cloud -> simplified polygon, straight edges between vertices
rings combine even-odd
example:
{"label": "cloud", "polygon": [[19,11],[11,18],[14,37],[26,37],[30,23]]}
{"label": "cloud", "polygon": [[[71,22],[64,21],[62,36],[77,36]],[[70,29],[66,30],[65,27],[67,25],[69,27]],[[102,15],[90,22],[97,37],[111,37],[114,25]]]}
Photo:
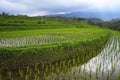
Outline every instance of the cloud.
{"label": "cloud", "polygon": [[18,13],[22,14],[33,15],[33,16],[38,15],[60,14],[68,14],[73,12],[90,11],[100,11],[100,12],[104,11],[108,12],[110,11],[114,12],[115,11],[119,11],[120,4],[120,0],[0,0],[0,12],[4,11],[12,14],[18,14]]}
{"label": "cloud", "polygon": [[21,13],[24,14],[28,14],[30,16],[41,16],[50,15],[63,14],[68,14],[72,12],[49,12],[45,11],[41,11],[39,12],[27,13]]}
{"label": "cloud", "polygon": [[15,2],[11,2],[6,0],[0,0],[0,6],[2,9],[9,10],[19,11],[17,10],[21,11],[25,11],[27,9],[27,5],[21,4],[16,2],[15,4]]}

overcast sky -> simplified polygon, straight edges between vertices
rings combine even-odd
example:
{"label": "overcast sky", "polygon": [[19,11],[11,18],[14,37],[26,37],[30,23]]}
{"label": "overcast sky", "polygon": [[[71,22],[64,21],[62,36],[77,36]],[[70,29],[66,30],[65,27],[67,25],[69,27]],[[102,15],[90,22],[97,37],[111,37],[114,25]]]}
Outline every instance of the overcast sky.
{"label": "overcast sky", "polygon": [[120,12],[120,0],[0,0],[0,12],[6,12],[12,14],[26,14],[32,16],[37,16],[56,14],[67,14],[75,12],[97,12],[95,11],[100,12]]}

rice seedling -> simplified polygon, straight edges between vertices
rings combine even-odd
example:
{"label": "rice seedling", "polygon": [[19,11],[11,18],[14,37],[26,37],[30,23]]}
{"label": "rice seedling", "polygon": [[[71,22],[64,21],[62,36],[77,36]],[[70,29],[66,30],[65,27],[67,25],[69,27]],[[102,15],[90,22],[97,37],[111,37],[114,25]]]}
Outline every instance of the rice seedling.
{"label": "rice seedling", "polygon": [[0,69],[0,80],[2,80],[2,69]]}
{"label": "rice seedling", "polygon": [[35,76],[34,80],[38,80],[38,75],[36,73]]}
{"label": "rice seedling", "polygon": [[120,78],[120,71],[117,76],[117,80],[119,80]]}
{"label": "rice seedling", "polygon": [[23,74],[24,75],[22,70],[19,68],[19,72],[20,78],[23,78]]}
{"label": "rice seedling", "polygon": [[29,80],[29,75],[26,74],[25,76],[25,80]]}
{"label": "rice seedling", "polygon": [[[117,53],[117,49],[115,48],[118,48],[114,45],[118,45],[116,43],[115,41],[118,41],[113,39],[112,40],[111,38],[112,42],[110,41],[108,42],[113,43],[105,47],[105,50],[102,51],[100,55],[97,56],[102,59],[95,59],[95,61],[91,66],[90,63],[88,68],[87,65],[83,65],[83,70],[84,68],[83,72],[84,70],[84,79],[81,80],[91,80],[89,79],[94,80],[104,80],[102,79],[109,80],[109,79],[114,80],[111,78],[111,74],[112,75],[114,71],[115,65],[114,61],[117,59],[114,58],[116,51]],[[71,80],[73,78],[74,79],[78,79],[76,77],[78,73],[77,74],[77,68],[74,68],[74,71],[72,75],[71,76]],[[92,66],[93,65],[95,64],[96,66],[95,72],[96,76],[94,78],[93,74],[94,76],[94,70]],[[79,72],[79,76],[77,77],[82,77],[83,75],[82,76],[81,71],[78,71]],[[88,75],[88,70],[89,72],[90,70],[89,75],[91,75],[91,79]],[[115,52],[113,55],[113,50]],[[107,62],[107,64],[103,64],[106,62]],[[110,63],[112,65],[109,65],[109,61]],[[112,60],[111,62],[111,57],[112,59]],[[98,64],[96,64],[97,61]],[[104,51],[107,50],[109,51]],[[102,73],[101,75],[99,74]],[[113,44],[114,42],[115,44]],[[110,56],[114,56],[112,57]],[[93,62],[92,60],[91,62]],[[119,80],[118,78],[117,80]],[[66,74],[67,76],[67,73]],[[105,77],[102,77],[103,76]]]}

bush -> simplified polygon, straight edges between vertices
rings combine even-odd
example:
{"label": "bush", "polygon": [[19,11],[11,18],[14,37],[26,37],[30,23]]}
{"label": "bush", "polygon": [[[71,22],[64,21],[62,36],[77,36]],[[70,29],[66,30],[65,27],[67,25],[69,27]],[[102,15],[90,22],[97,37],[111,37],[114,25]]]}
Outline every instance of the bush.
{"label": "bush", "polygon": [[45,21],[40,20],[36,23],[41,24],[45,24]]}
{"label": "bush", "polygon": [[15,20],[14,23],[24,23],[24,21],[19,21]]}
{"label": "bush", "polygon": [[8,23],[11,23],[13,21],[8,21]]}
{"label": "bush", "polygon": [[24,21],[20,21],[20,23],[24,23]]}

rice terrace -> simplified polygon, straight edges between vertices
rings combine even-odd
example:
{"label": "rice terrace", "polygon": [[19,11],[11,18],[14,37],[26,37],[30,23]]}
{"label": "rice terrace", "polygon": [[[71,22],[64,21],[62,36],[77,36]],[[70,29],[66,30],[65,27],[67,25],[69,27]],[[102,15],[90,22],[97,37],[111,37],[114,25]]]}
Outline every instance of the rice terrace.
{"label": "rice terrace", "polygon": [[[55,18],[45,17],[37,18],[33,18],[22,16],[3,16],[2,14],[1,18],[0,47],[0,74],[0,79],[3,80],[71,80],[69,79],[78,80],[107,80],[120,79],[119,64],[120,54],[120,33],[117,31],[110,30],[105,28],[102,28],[85,23],[65,20],[61,18]],[[39,24],[38,22],[40,21],[44,21],[46,23]],[[22,21],[25,23],[20,23],[20,21]]]}
{"label": "rice terrace", "polygon": [[[41,16],[37,15],[33,16],[29,16],[29,13],[26,13],[26,15],[21,14],[23,13],[18,14],[16,10],[13,9],[14,5],[16,5],[20,6],[16,0],[7,12],[7,8],[4,7],[6,6],[0,6],[1,7],[0,12],[0,80],[120,80],[120,18],[113,19],[111,16],[112,19],[107,21],[101,17],[95,18],[89,18],[92,17],[96,17],[97,14],[93,16],[88,15],[86,15],[90,17],[85,17],[82,15],[78,16],[74,13],[77,16],[73,16],[73,14],[65,14],[64,12],[59,13]],[[5,4],[3,0],[1,0],[0,5],[3,4],[5,5],[10,5],[9,1],[7,0],[6,4]],[[30,0],[29,4],[33,4],[35,2],[32,0]],[[58,2],[56,2],[56,6],[52,5],[58,9],[57,6]],[[36,2],[36,6],[40,7]],[[24,11],[20,7],[19,10]],[[83,3],[81,2],[77,2],[78,4]],[[9,12],[9,10],[13,11],[14,12]],[[50,4],[49,0],[47,4]],[[27,7],[27,5],[29,3],[25,3]],[[47,11],[52,10],[51,8]],[[20,3],[22,4],[22,0]],[[73,2],[73,4],[77,4]],[[37,9],[37,7],[34,8]],[[98,1],[100,0],[95,0]],[[46,14],[48,13],[43,13]]]}

